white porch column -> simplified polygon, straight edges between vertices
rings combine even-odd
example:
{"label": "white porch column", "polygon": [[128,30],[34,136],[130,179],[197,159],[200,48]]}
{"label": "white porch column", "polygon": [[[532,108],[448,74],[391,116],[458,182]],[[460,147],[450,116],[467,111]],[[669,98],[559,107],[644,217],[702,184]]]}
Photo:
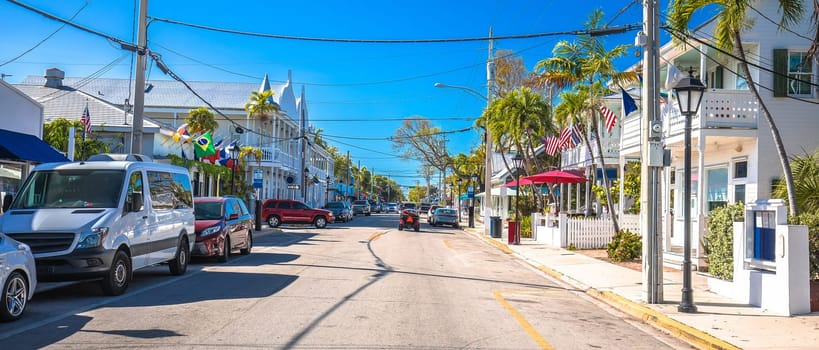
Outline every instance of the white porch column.
{"label": "white porch column", "polygon": [[701,245],[702,236],[704,231],[705,223],[706,194],[705,193],[705,175],[704,152],[706,145],[706,138],[701,128],[704,116],[700,115],[700,129],[698,141],[698,168],[697,172],[698,176],[697,181],[697,204],[698,210],[697,221],[698,219],[697,226],[698,230],[696,235],[693,235],[693,239],[692,244],[695,248],[696,254],[696,259],[692,262],[698,270],[700,266],[700,259],[702,258]]}

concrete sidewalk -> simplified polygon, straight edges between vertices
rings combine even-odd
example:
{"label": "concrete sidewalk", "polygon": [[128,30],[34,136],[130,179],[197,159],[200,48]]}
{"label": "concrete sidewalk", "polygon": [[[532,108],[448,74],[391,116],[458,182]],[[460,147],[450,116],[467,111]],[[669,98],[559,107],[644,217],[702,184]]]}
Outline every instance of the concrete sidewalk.
{"label": "concrete sidewalk", "polygon": [[692,273],[693,299],[698,309],[697,313],[681,313],[676,310],[681,298],[682,272],[664,272],[664,304],[647,304],[642,301],[642,272],[633,270],[564,249],[556,248],[530,240],[523,240],[520,245],[508,245],[500,240],[484,236],[484,226],[477,226],[466,231],[508,253],[515,255],[553,277],[557,278],[618,309],[681,338],[700,348],[717,349],[819,349],[819,313],[790,317],[776,316],[764,309],[743,304],[709,291],[706,277],[697,273]]}

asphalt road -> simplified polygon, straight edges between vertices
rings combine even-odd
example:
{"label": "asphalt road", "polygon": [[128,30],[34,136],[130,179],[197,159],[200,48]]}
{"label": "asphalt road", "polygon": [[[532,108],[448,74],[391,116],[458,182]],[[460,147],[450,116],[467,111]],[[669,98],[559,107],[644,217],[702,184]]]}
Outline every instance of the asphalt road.
{"label": "asphalt road", "polygon": [[643,349],[688,348],[685,344],[596,303],[581,292],[564,287],[529,265],[462,231],[448,228],[434,228],[423,222],[421,232],[397,231],[397,214],[375,214],[369,217],[359,216],[347,224],[333,224],[322,230],[309,227],[284,227],[281,231],[258,236],[251,256],[236,257],[224,265],[210,260],[194,261],[185,276],[170,276],[165,265],[137,271],[127,293],[118,297],[104,297],[95,283],[42,284],[21,321],[0,324],[0,349],[68,348],[73,349],[151,348],[156,349],[204,348],[369,349],[550,349]]}

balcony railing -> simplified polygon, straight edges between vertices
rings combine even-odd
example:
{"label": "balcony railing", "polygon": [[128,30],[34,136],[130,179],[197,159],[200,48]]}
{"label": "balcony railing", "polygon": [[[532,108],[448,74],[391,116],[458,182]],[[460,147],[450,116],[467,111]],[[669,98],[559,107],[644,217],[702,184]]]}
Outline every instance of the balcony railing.
{"label": "balcony railing", "polygon": [[[598,156],[596,141],[594,139],[590,139],[591,149],[594,153],[590,154],[585,144],[581,144],[574,148],[562,151],[561,162],[561,168],[577,168],[591,166],[593,162],[592,154],[594,157]],[[603,149],[603,157],[607,159],[619,159],[619,140],[604,135],[601,141]]]}
{"label": "balcony railing", "polygon": [[[692,130],[705,129],[731,128],[744,129],[756,129],[760,112],[758,102],[748,90],[712,90],[706,92],[702,100],[699,113],[692,117]],[[638,147],[641,141],[640,115],[635,115],[626,119],[623,124],[622,135],[623,148]],[[680,112],[676,103],[672,101],[670,117],[663,117],[664,125],[664,133],[666,138],[684,134],[684,117]],[[705,114],[705,118],[700,117]]]}
{"label": "balcony railing", "polygon": [[299,168],[296,163],[296,158],[288,154],[277,148],[273,147],[262,147],[261,149],[263,153],[262,162],[265,163],[274,163],[271,165],[276,166],[285,167],[294,170]]}

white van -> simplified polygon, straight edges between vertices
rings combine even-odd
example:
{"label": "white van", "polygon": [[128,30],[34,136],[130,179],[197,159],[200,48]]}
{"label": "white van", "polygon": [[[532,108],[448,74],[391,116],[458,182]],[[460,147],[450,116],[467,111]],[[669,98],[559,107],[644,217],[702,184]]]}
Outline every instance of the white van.
{"label": "white van", "polygon": [[171,275],[185,274],[195,237],[193,201],[190,177],[187,169],[177,166],[155,163],[147,157],[138,155],[96,155],[87,161],[64,163],[46,163],[35,167],[19,190],[8,211],[0,217],[0,232],[30,246],[35,256],[38,280],[43,282],[101,278],[101,289],[108,295],[124,294],[134,270],[159,263],[169,263]]}

